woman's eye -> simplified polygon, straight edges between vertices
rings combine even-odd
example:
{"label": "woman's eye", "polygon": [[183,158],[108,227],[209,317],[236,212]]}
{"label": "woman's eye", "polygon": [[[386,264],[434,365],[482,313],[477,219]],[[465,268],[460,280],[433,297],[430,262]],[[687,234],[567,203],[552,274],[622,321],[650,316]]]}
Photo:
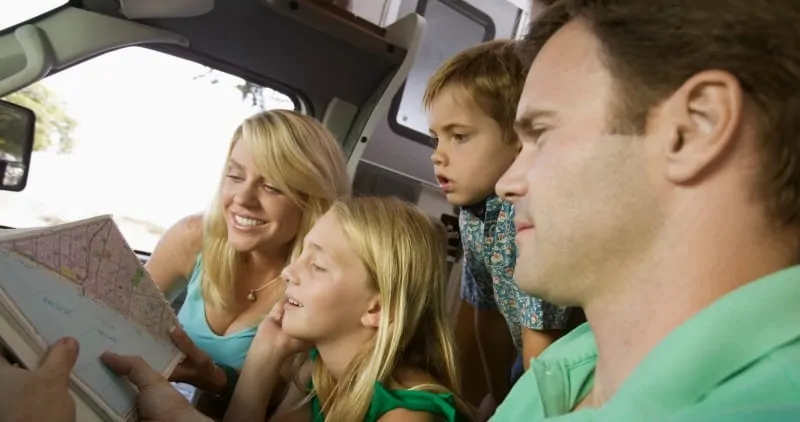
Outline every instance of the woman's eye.
{"label": "woman's eye", "polygon": [[278,194],[282,193],[281,191],[274,187],[270,185],[266,184],[263,185],[264,190],[265,190],[270,193]]}
{"label": "woman's eye", "polygon": [[238,182],[243,180],[243,178],[237,175],[233,174],[228,174],[227,176],[230,180]]}
{"label": "woman's eye", "polygon": [[316,264],[312,263],[311,265],[313,270],[317,272],[325,272],[326,270],[326,269]]}
{"label": "woman's eye", "polygon": [[456,142],[464,142],[468,140],[469,139],[469,135],[465,134],[455,134],[454,133],[453,138]]}

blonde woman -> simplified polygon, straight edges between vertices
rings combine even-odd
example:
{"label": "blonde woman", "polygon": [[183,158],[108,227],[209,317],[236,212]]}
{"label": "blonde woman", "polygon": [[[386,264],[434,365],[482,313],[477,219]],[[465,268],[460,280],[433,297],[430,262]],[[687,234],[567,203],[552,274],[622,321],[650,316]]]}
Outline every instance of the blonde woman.
{"label": "blonde woman", "polygon": [[350,184],[341,150],[332,135],[316,120],[291,111],[276,110],[259,113],[245,120],[236,130],[231,141],[224,171],[215,199],[204,215],[187,217],[168,230],[155,248],[147,268],[163,293],[170,297],[188,286],[186,299],[178,315],[183,328],[174,333],[174,341],[186,354],[186,359],[174,372],[171,379],[192,384],[208,392],[219,394],[231,391],[260,321],[283,294],[284,283],[277,281],[286,264],[299,254],[304,236],[337,198],[348,196]]}
{"label": "blonde woman", "polygon": [[459,400],[452,331],[449,327],[445,304],[446,280],[445,235],[427,216],[415,207],[395,199],[359,198],[337,202],[317,223],[305,238],[303,253],[282,272],[287,284],[285,301],[278,304],[259,326],[224,421],[265,420],[269,399],[281,376],[279,372],[285,362],[299,352],[310,350],[296,370],[296,386],[292,386],[271,421],[396,421],[463,420],[468,413]]}

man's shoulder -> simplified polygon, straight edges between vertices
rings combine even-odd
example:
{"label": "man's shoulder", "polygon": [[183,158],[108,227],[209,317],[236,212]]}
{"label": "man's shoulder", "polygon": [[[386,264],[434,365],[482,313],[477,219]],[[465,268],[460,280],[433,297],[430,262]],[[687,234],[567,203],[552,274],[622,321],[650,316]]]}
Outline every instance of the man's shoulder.
{"label": "man's shoulder", "polygon": [[701,409],[708,408],[725,408],[731,406],[766,405],[770,404],[776,406],[786,403],[796,403],[800,397],[800,337],[771,351],[746,367],[741,369],[718,386],[697,406]]}
{"label": "man's shoulder", "polygon": [[698,410],[692,410],[681,413],[669,419],[669,422],[737,422],[764,421],[796,421],[800,420],[800,404],[796,403],[791,404],[771,405],[734,405],[730,407],[705,408]]}

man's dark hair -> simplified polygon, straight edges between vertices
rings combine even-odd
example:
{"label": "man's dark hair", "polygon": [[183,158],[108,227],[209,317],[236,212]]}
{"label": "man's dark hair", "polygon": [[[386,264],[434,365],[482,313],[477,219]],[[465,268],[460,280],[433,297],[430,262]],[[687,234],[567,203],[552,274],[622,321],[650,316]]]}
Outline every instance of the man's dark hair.
{"label": "man's dark hair", "polygon": [[534,20],[519,50],[523,62],[529,66],[546,41],[566,23],[578,19],[586,23],[600,43],[604,62],[614,79],[615,87],[613,131],[629,134],[643,134],[650,111],[696,73],[706,70],[724,70],[737,78],[745,95],[747,107],[752,107],[758,122],[761,162],[755,192],[766,200],[770,218],[780,226],[800,226],[800,30],[800,0],[557,0]]}

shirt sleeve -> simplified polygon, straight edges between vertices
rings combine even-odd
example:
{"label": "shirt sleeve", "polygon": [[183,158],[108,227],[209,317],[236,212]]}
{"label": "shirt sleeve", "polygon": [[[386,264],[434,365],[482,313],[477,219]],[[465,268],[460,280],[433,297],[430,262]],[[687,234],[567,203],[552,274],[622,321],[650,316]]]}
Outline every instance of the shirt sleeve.
{"label": "shirt sleeve", "polygon": [[486,282],[487,278],[474,277],[470,269],[470,264],[465,256],[462,268],[462,276],[461,295],[462,299],[474,307],[479,310],[494,310],[498,309],[494,294],[494,290],[491,281]]}
{"label": "shirt sleeve", "polygon": [[558,306],[535,297],[528,295],[518,289],[517,294],[517,303],[519,307],[520,322],[523,327],[533,330],[556,330],[566,328],[572,308]]}

